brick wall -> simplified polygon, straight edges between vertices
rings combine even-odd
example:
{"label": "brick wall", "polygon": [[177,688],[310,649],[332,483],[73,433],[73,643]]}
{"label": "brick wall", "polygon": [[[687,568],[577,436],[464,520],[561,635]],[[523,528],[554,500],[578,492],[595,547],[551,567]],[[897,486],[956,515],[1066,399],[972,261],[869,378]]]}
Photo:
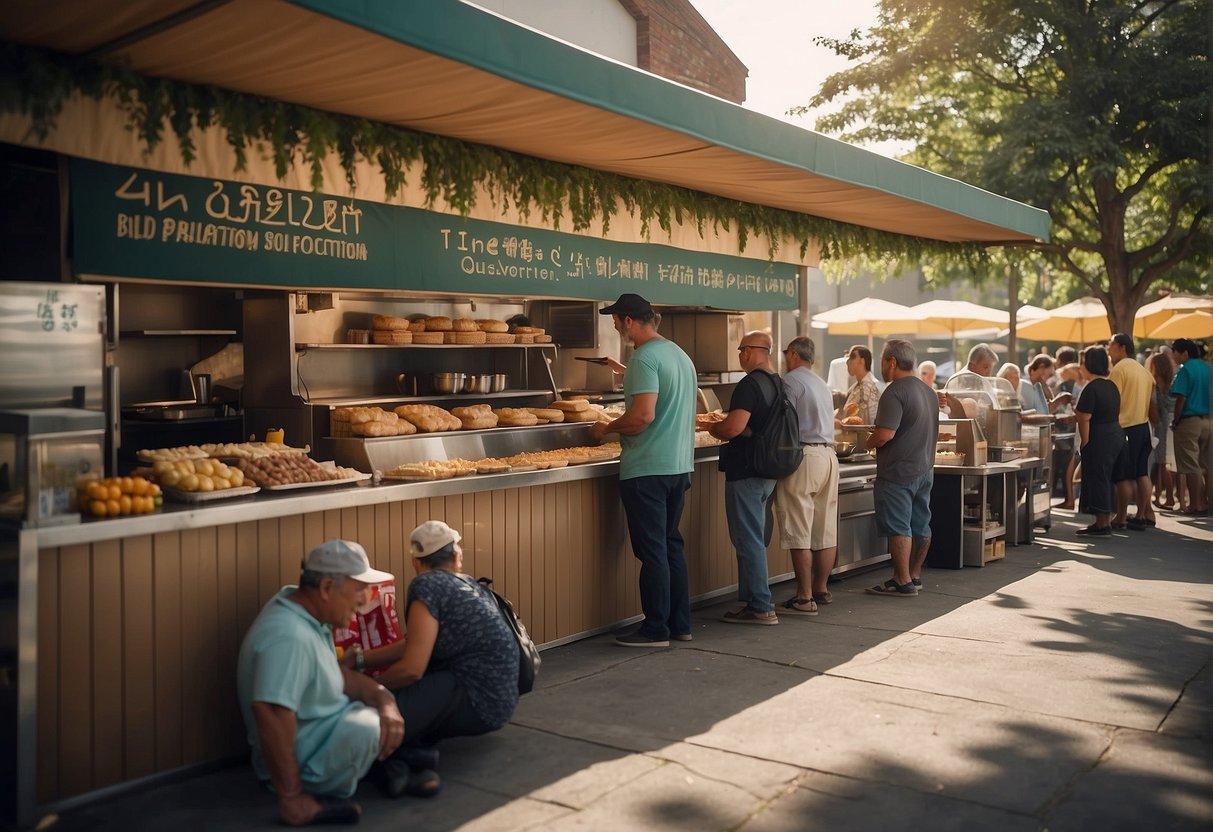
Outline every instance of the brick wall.
{"label": "brick wall", "polygon": [[618,0],[637,22],[637,50],[638,66],[655,74],[736,103],[745,101],[745,82],[749,71],[687,0]]}

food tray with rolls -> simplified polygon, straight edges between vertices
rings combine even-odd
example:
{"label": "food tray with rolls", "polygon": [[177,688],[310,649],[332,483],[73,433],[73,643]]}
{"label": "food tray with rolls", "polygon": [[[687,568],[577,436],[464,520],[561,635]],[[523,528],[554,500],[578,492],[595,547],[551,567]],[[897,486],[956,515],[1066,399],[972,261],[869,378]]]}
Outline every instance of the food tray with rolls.
{"label": "food tray with rolls", "polygon": [[166,498],[176,502],[189,503],[199,503],[208,502],[252,495],[262,491],[259,486],[243,486],[211,491],[186,491],[168,486],[162,486],[162,490]]}

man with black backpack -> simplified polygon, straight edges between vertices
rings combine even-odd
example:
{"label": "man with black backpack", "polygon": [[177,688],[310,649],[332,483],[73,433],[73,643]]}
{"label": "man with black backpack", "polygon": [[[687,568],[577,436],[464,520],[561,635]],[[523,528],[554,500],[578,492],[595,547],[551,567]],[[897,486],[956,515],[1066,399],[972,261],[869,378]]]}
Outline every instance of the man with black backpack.
{"label": "man with black backpack", "polygon": [[[721,620],[730,624],[778,625],[770,590],[764,537],[765,507],[775,488],[778,470],[763,470],[765,460],[753,449],[784,396],[781,379],[770,369],[771,338],[765,333],[756,331],[745,334],[739,345],[740,363],[747,374],[737,385],[731,397],[729,412],[725,419],[710,426],[711,435],[729,443],[721,448],[720,467],[726,475],[725,505],[730,537],[736,551],[739,579],[738,599],[745,604],[741,609],[726,613]],[[796,453],[801,450],[796,440]]]}

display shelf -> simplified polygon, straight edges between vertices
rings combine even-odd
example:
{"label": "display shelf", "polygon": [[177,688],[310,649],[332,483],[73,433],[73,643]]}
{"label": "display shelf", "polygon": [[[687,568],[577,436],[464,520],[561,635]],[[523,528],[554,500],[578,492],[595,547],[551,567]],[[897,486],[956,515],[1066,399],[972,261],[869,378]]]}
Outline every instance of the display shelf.
{"label": "display shelf", "polygon": [[145,329],[143,330],[120,330],[120,337],[156,337],[189,336],[211,336],[234,337],[239,333],[233,329]]}
{"label": "display shelf", "polygon": [[448,349],[555,349],[557,345],[553,343],[535,344],[478,344],[474,345],[462,344],[340,344],[315,343],[296,343],[295,347],[296,351],[326,350],[374,350],[431,349],[441,350]]}
{"label": "display shelf", "polygon": [[346,407],[355,406],[376,406],[389,403],[397,403],[404,404],[424,402],[465,402],[469,404],[475,404],[485,400],[497,400],[544,395],[553,396],[551,389],[519,389],[490,393],[471,393],[406,396],[401,395],[372,397],[348,397],[304,399],[305,403],[314,406]]}

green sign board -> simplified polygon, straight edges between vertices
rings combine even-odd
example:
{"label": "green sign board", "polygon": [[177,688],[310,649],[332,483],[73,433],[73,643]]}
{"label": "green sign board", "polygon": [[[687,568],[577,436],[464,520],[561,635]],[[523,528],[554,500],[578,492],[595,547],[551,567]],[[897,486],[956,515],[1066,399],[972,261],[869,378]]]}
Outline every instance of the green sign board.
{"label": "green sign board", "polygon": [[388,290],[608,300],[631,291],[659,304],[746,310],[792,309],[797,306],[797,269],[793,265],[685,250],[666,245],[616,242],[595,237],[465,218],[453,215],[283,188],[164,173],[73,159],[70,167],[74,266],[79,273],[165,280],[324,289]]}

